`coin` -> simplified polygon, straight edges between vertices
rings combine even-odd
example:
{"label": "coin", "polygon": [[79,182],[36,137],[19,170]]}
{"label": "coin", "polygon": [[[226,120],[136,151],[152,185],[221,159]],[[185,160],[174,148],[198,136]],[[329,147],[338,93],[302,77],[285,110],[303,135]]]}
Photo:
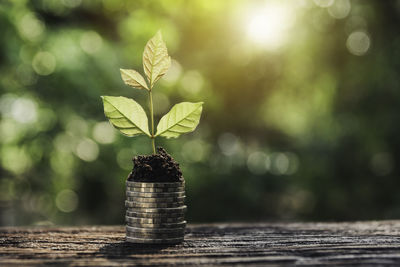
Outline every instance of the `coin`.
{"label": "coin", "polygon": [[[135,227],[145,228],[152,229],[161,229],[168,228],[166,229],[179,228],[184,228],[186,227],[186,223],[179,222],[181,223],[177,224],[176,225],[178,226],[165,226],[168,224],[146,224],[132,223],[128,222],[127,221],[126,226]],[[174,225],[176,224],[172,224]]]}
{"label": "coin", "polygon": [[186,226],[186,221],[183,220],[176,222],[165,223],[161,222],[155,222],[150,219],[145,219],[133,217],[126,216],[125,219],[129,226],[147,228],[182,228]]}
{"label": "coin", "polygon": [[139,238],[126,236],[126,240],[127,242],[138,243],[157,244],[175,244],[180,243],[184,241],[184,237],[174,238],[155,239],[151,238]]}
{"label": "coin", "polygon": [[183,237],[184,235],[184,231],[177,232],[163,233],[156,233],[158,232],[152,233],[141,232],[131,231],[126,231],[126,236],[132,237],[145,238],[161,239],[176,238]]}
{"label": "coin", "polygon": [[145,187],[156,188],[175,187],[180,187],[184,186],[185,182],[184,181],[180,182],[168,182],[164,183],[154,182],[140,182],[126,181],[126,186],[129,187],[141,187],[139,188]]}
{"label": "coin", "polygon": [[186,205],[183,205],[179,207],[169,208],[145,208],[129,207],[128,206],[127,211],[139,212],[144,213],[166,214],[177,213],[181,213],[186,211],[187,207]]}
{"label": "coin", "polygon": [[185,196],[181,196],[183,197],[159,197],[155,198],[143,197],[127,197],[127,200],[130,201],[138,202],[143,203],[163,203],[178,202],[182,202],[185,200]]}
{"label": "coin", "polygon": [[143,238],[162,239],[177,238],[182,237],[184,236],[184,232],[178,233],[150,233],[132,232],[126,232],[126,236],[132,237]]}
{"label": "coin", "polygon": [[153,193],[159,193],[178,192],[184,192],[185,188],[186,187],[183,186],[179,187],[164,187],[156,188],[158,187],[153,188],[149,187],[127,187],[126,190],[128,192],[134,192]]}
{"label": "coin", "polygon": [[185,196],[185,192],[179,192],[161,193],[149,193],[135,192],[127,191],[126,194],[129,197],[147,197],[151,198],[162,197],[180,197]]}
{"label": "coin", "polygon": [[177,207],[185,204],[184,198],[177,199],[169,201],[157,201],[157,199],[150,199],[150,201],[142,198],[127,197],[126,200],[130,202],[141,204],[146,204],[150,205],[147,207],[161,207],[164,205],[159,206],[160,204],[164,204],[168,205],[164,207]]}
{"label": "coin", "polygon": [[129,232],[136,232],[146,234],[166,233],[182,233],[185,231],[185,227],[177,228],[146,228],[138,227],[126,226],[126,231]]}
{"label": "coin", "polygon": [[185,204],[184,203],[183,201],[176,202],[162,203],[157,202],[153,203],[144,203],[129,201],[129,198],[128,201],[125,201],[125,206],[131,208],[170,208],[179,207]]}
{"label": "coin", "polygon": [[163,220],[166,222],[178,222],[180,218],[183,218],[185,214],[184,211],[179,212],[167,213],[154,213],[142,212],[134,210],[128,209],[126,212],[126,216],[139,218],[148,219],[152,219]]}
{"label": "coin", "polygon": [[[167,224],[148,224],[127,222],[127,226],[134,227],[147,228],[152,229],[175,228],[185,228],[186,226],[186,222],[175,223]],[[172,226],[169,226],[170,225]]]}
{"label": "coin", "polygon": [[146,212],[142,212],[140,209],[139,211],[132,208],[129,208],[126,212],[126,216],[140,218],[159,218],[157,219],[169,218],[174,219],[178,218],[182,217],[181,218],[185,217],[185,213],[184,211],[178,212],[168,213],[164,213]]}
{"label": "coin", "polygon": [[169,217],[152,217],[134,216],[138,213],[126,212],[126,217],[133,218],[134,218],[134,220],[140,223],[150,223],[148,224],[155,223],[176,223],[184,221],[184,216],[183,218],[182,214],[178,214],[181,216]]}

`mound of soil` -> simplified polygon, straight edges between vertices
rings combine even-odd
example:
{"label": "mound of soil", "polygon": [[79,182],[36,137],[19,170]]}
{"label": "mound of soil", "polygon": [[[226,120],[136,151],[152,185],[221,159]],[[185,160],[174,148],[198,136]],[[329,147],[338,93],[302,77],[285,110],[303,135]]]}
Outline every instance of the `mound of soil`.
{"label": "mound of soil", "polygon": [[134,166],[132,171],[128,178],[129,181],[144,182],[176,182],[183,181],[182,173],[180,169],[179,164],[161,147],[157,147],[157,154],[149,155],[140,155],[133,158],[133,162]]}

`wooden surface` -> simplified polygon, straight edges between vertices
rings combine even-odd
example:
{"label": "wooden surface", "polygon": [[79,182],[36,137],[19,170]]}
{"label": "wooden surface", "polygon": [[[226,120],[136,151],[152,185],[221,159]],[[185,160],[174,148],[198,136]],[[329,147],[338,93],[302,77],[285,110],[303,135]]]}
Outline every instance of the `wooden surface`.
{"label": "wooden surface", "polygon": [[127,265],[232,265],[236,264],[245,265],[257,265],[264,266],[269,264],[298,265],[313,265],[317,264],[328,265],[343,265],[347,264],[366,265],[400,265],[400,221],[383,221],[379,222],[331,223],[296,223],[282,224],[278,223],[256,224],[224,224],[188,225],[184,243],[173,246],[163,246],[141,245],[131,244],[124,241],[125,234],[123,226],[36,228],[0,228],[0,266],[43,265],[57,265],[101,266],[110,265],[118,266]]}

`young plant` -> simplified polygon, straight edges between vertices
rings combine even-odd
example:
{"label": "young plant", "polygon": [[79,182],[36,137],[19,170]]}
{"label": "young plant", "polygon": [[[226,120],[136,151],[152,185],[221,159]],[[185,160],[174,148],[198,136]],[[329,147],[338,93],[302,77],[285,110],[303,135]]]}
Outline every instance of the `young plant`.
{"label": "young plant", "polygon": [[184,102],[174,105],[170,111],[161,118],[157,126],[157,132],[154,134],[154,119],[152,91],[155,84],[167,71],[171,64],[171,59],[168,53],[160,31],[158,31],[155,36],[148,41],[143,52],[143,66],[147,81],[143,77],[139,72],[131,69],[120,69],[122,80],[129,86],[139,89],[147,90],[149,98],[149,104],[151,123],[151,133],[149,129],[147,116],[142,106],[132,99],[120,96],[116,97],[112,96],[101,96],[103,102],[105,115],[113,126],[123,134],[130,137],[142,134],[146,135],[151,138],[152,144],[153,154],[156,154],[155,145],[155,138],[159,136],[169,138],[175,138],[182,134],[194,131],[198,124],[201,116],[203,102],[192,103],[190,102]]}

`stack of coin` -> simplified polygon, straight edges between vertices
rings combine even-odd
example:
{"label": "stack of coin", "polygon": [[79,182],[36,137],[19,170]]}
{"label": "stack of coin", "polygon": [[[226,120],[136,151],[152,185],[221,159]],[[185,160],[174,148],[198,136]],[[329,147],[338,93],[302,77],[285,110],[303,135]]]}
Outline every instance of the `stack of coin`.
{"label": "stack of coin", "polygon": [[127,199],[125,203],[126,207],[126,239],[128,242],[141,243],[179,243],[183,241],[186,222],[183,218],[187,207],[184,205],[185,193],[184,182],[155,183],[151,182],[140,182],[126,181],[126,193]]}

